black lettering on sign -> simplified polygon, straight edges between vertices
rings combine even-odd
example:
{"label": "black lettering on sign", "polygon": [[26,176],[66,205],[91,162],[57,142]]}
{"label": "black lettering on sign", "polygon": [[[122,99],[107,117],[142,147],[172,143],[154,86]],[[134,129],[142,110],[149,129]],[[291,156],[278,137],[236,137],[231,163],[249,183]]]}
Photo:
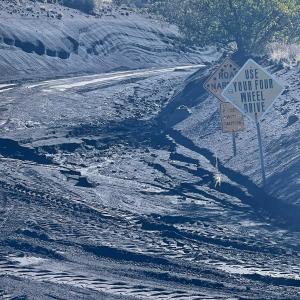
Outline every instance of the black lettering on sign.
{"label": "black lettering on sign", "polygon": [[253,90],[252,85],[252,81],[237,81],[239,82],[235,82],[233,83],[234,87],[236,93],[238,91],[240,92],[247,91],[251,91]]}
{"label": "black lettering on sign", "polygon": [[244,74],[246,80],[242,81],[238,81],[233,83],[233,89],[235,92],[240,94],[240,100],[244,107],[244,112],[249,114],[252,113],[261,113],[265,112],[266,91],[274,88],[274,83],[273,79],[267,78],[269,79],[259,79],[259,69],[252,67],[249,68],[245,69]]}
{"label": "black lettering on sign", "polygon": [[245,75],[246,79],[258,79],[258,69],[254,69],[250,68],[251,69],[246,69],[245,71]]}
{"label": "black lettering on sign", "polygon": [[[221,90],[221,91],[225,89],[229,82],[227,81],[225,82],[211,83],[210,86],[211,89],[216,90]],[[209,87],[208,85],[207,87]]]}
{"label": "black lettering on sign", "polygon": [[258,102],[254,103],[248,102],[250,103],[244,103],[244,109],[245,113],[256,113],[265,112],[265,102]]}
{"label": "black lettering on sign", "polygon": [[225,80],[223,79],[227,80],[232,79],[235,75],[235,73],[234,72],[230,72],[224,71],[219,73],[219,79],[221,80]]}
{"label": "black lettering on sign", "polygon": [[273,89],[274,86],[273,79],[266,79],[262,80],[255,80],[254,85],[255,85],[255,89],[258,90],[262,90]]}
{"label": "black lettering on sign", "polygon": [[264,96],[263,91],[259,91],[255,92],[254,91],[252,92],[245,92],[241,93],[241,101],[242,103],[246,102],[250,102],[265,101],[265,100]]}

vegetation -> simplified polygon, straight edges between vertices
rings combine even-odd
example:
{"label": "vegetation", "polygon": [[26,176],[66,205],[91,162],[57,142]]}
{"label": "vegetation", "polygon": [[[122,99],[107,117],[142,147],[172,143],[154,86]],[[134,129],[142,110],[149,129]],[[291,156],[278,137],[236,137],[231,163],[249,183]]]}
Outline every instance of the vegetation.
{"label": "vegetation", "polygon": [[138,8],[142,8],[146,6],[149,2],[150,3],[148,0],[113,0],[113,3],[118,6],[122,5],[138,7]]}
{"label": "vegetation", "polygon": [[64,5],[71,8],[77,9],[89,14],[93,12],[96,6],[96,4],[94,0],[65,0],[63,1],[63,5]]}
{"label": "vegetation", "polygon": [[[161,15],[169,21],[178,25],[189,43],[201,45],[215,44],[225,46],[231,43],[236,43],[239,53],[244,56],[255,53],[262,53],[270,42],[279,41],[287,43],[299,40],[300,0],[190,0],[136,0],[130,2],[139,2],[153,12]],[[117,4],[126,3],[126,1],[116,0]]]}

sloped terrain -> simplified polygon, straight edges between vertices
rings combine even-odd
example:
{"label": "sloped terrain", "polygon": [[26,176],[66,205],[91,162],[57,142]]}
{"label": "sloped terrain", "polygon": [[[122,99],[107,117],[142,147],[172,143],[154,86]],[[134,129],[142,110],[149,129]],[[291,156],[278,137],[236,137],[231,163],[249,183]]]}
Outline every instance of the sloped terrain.
{"label": "sloped terrain", "polygon": [[133,69],[160,66],[170,66],[184,64],[199,63],[217,58],[217,54],[214,49],[209,48],[205,50],[194,49],[184,50],[179,33],[176,27],[153,20],[146,16],[142,16],[132,13],[125,15],[113,10],[100,16],[92,16],[58,5],[35,3],[26,0],[21,6],[4,0],[1,4],[0,23],[0,81],[57,77],[63,75],[79,73],[97,73],[125,69]]}
{"label": "sloped terrain", "polygon": [[[300,146],[300,136],[299,115],[300,111],[299,88],[299,67],[295,67],[289,70],[284,69],[276,70],[276,66],[269,66],[269,71],[273,73],[282,83],[287,88],[282,96],[275,102],[273,107],[269,111],[262,122],[262,132],[264,153],[266,166],[267,182],[266,191],[275,197],[279,198],[288,203],[299,206],[300,192],[299,172],[300,164],[299,148]],[[166,113],[172,116],[172,105],[179,105],[183,103],[191,108],[192,114],[181,123],[176,125],[176,128],[186,137],[194,142],[196,146],[207,148],[224,163],[226,167],[231,168],[247,176],[259,185],[261,185],[261,175],[256,128],[255,124],[246,119],[246,128],[245,132],[238,133],[237,143],[238,151],[238,155],[233,158],[232,141],[231,134],[222,134],[219,114],[219,104],[216,99],[207,95],[202,88],[204,78],[208,75],[201,72],[192,76],[187,83],[185,89],[179,91],[172,104],[168,108]]]}
{"label": "sloped terrain", "polygon": [[[0,279],[2,298],[7,299],[102,299],[294,299],[299,298],[299,236],[297,216],[278,200],[267,195],[246,177],[220,163],[223,180],[222,187],[216,187],[213,178],[216,173],[214,154],[208,149],[199,147],[170,126],[163,125],[168,121],[165,112],[173,109],[173,124],[187,118],[189,111],[179,100],[169,101],[173,93],[194,70],[185,67],[178,72],[177,68],[135,72],[123,72],[42,82],[35,84],[28,83],[2,92],[5,98],[10,99],[11,111],[9,122],[4,126],[0,145],[1,161],[1,275]],[[199,73],[206,74],[207,70],[201,67]]]}
{"label": "sloped terrain", "polygon": [[[298,69],[272,70],[289,85],[289,90],[280,98],[263,123],[265,149],[267,153],[268,190],[264,191],[259,187],[259,169],[254,127],[247,123],[247,130],[238,137],[238,156],[232,159],[230,137],[220,134],[218,102],[207,95],[201,85],[210,73],[209,63],[220,56],[212,49],[179,50],[179,35],[176,28],[158,23],[148,18],[131,14],[93,17],[72,10],[25,2],[25,6],[18,7],[2,0],[0,27],[3,36],[0,51],[1,83],[0,194],[0,299],[48,299],[125,299],[171,299],[188,300],[211,299],[300,299],[299,168],[299,100]],[[221,173],[222,186],[215,185],[214,176]]]}

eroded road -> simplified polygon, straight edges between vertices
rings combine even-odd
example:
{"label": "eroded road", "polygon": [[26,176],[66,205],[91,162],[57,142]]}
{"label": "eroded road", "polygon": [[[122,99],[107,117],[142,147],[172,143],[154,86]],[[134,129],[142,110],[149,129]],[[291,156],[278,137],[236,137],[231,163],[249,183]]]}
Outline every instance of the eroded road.
{"label": "eroded road", "polygon": [[220,165],[223,179],[222,187],[215,187],[213,177],[216,172],[214,155],[205,149],[200,149],[174,129],[161,126],[160,112],[183,81],[197,66],[126,72],[56,80],[5,88],[0,95],[5,98],[9,120],[3,128],[0,144],[1,163],[0,270],[0,299],[11,299],[18,296],[22,299],[270,299],[300,299],[300,279],[299,232],[287,222],[286,215],[274,214],[267,196],[248,179]]}

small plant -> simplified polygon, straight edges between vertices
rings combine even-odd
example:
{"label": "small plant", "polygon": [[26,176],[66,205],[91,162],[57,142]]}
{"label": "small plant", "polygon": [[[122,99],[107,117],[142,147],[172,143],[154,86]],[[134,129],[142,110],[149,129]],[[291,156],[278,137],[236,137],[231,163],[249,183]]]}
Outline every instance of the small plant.
{"label": "small plant", "polygon": [[220,187],[221,187],[222,181],[222,176],[219,170],[219,164],[217,156],[216,159],[216,167],[215,165],[216,170],[215,174],[213,176],[215,184],[215,188]]}
{"label": "small plant", "polygon": [[220,173],[219,172],[215,174],[214,175],[215,187],[219,187],[217,186],[221,187],[222,181],[222,177]]}

